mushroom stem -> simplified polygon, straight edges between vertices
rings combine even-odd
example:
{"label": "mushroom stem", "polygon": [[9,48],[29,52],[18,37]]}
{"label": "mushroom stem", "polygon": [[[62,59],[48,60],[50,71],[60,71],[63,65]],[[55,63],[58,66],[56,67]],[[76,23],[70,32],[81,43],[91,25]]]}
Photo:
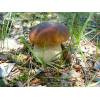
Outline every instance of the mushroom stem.
{"label": "mushroom stem", "polygon": [[34,45],[34,54],[39,58],[46,62],[49,62],[60,57],[61,55],[61,50],[62,52],[61,46],[62,45],[60,45],[53,47],[46,47],[42,48],[44,47],[39,47],[36,45]]}

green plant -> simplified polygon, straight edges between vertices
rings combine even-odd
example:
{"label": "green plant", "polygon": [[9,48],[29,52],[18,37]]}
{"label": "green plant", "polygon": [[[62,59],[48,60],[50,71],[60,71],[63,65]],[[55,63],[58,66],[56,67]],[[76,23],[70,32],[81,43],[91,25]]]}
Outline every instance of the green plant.
{"label": "green plant", "polygon": [[43,65],[46,65],[46,62],[45,62],[41,59],[37,57],[34,53],[34,51],[27,41],[26,41],[25,37],[20,37],[20,41],[27,47],[29,52],[31,52],[33,60],[35,58],[36,61]]}
{"label": "green plant", "polygon": [[58,18],[59,22],[60,22],[64,23],[68,28],[69,34],[70,32],[71,38],[73,40],[71,40],[73,44],[73,46],[79,46],[81,40],[85,38],[86,34],[84,33],[88,33],[85,31],[89,28],[89,24],[92,24],[90,23],[93,18],[94,13],[90,12],[92,13],[84,12],[85,13],[79,12],[69,12],[71,13],[68,12],[64,13],[66,12],[62,13],[58,13],[59,18],[58,16],[59,20]]}
{"label": "green plant", "polygon": [[12,13],[9,13],[5,16],[4,17],[3,22],[1,26],[0,37],[1,40],[4,40],[6,36],[7,37],[8,37],[10,33],[12,22],[11,18],[12,20]]}

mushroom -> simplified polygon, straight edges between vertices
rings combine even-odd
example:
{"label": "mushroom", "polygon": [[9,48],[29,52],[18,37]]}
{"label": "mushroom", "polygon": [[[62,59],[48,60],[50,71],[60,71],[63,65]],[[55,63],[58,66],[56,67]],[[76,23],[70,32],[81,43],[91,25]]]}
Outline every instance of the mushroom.
{"label": "mushroom", "polygon": [[39,58],[46,62],[50,62],[50,61],[55,59],[61,56],[62,49],[61,46],[62,42],[64,42],[68,40],[69,36],[66,26],[62,24],[58,23],[43,22],[45,23],[41,23],[32,28],[32,30],[29,35],[29,39],[31,44],[34,45],[34,54]]}

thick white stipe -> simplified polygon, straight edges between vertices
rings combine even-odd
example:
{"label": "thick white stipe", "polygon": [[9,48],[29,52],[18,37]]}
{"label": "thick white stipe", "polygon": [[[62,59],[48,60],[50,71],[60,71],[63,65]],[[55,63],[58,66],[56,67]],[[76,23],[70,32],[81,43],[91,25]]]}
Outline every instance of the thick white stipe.
{"label": "thick white stipe", "polygon": [[61,46],[62,45],[60,45],[53,47],[47,47],[49,48],[46,47],[42,48],[35,45],[34,48],[34,53],[38,58],[42,59],[46,62],[48,62],[61,56],[61,50],[62,52]]}

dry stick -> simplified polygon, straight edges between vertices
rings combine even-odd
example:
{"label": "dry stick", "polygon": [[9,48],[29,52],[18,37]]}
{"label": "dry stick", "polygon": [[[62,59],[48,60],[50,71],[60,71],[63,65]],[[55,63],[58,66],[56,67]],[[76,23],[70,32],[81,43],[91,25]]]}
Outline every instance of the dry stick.
{"label": "dry stick", "polygon": [[28,79],[24,84],[23,86],[27,86],[25,85],[30,86],[30,81],[33,79],[35,79],[35,76],[38,74],[36,74],[32,76],[30,76],[30,71],[32,68],[32,64],[35,64],[31,61],[33,60],[29,58],[27,61],[30,61],[29,66],[29,67]]}
{"label": "dry stick", "polygon": [[30,71],[32,70],[32,61],[33,60],[29,59],[29,68],[28,77],[27,86],[30,86],[30,73],[31,75]]}

